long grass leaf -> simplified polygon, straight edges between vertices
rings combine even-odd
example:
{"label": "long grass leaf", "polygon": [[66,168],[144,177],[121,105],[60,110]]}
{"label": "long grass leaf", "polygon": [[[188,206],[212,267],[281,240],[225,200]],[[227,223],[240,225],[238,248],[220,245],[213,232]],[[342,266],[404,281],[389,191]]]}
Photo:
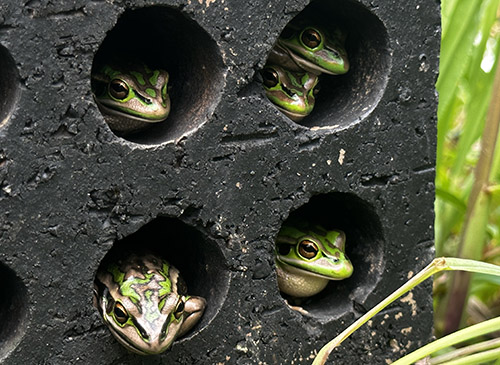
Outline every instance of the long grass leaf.
{"label": "long grass leaf", "polygon": [[428,265],[408,281],[357,320],[331,341],[321,348],[313,362],[313,365],[321,365],[325,363],[331,351],[339,345],[355,331],[374,316],[402,295],[411,290],[416,286],[424,281],[434,274],[442,271],[451,270],[463,270],[473,272],[500,276],[500,266],[490,264],[472,260],[456,258],[436,258]]}

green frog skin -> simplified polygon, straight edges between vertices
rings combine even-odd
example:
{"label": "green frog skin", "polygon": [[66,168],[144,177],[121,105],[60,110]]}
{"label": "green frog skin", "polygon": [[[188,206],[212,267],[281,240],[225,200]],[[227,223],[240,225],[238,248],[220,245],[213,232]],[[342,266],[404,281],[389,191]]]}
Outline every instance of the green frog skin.
{"label": "green frog skin", "polygon": [[103,320],[119,343],[131,351],[143,355],[158,354],[168,349],[176,338],[183,335],[199,321],[203,314],[206,304],[205,298],[187,295],[185,284],[179,275],[179,271],[164,260],[151,253],[135,254],[131,253],[116,261],[112,261],[100,266],[94,284],[94,305],[98,310]]}
{"label": "green frog skin", "polygon": [[111,65],[100,66],[92,75],[92,90],[95,100],[107,123],[114,132],[121,134],[133,133],[165,120],[168,116],[170,111],[170,99],[168,93],[169,73],[160,69],[151,69],[145,65],[135,64],[128,65],[119,67]]}
{"label": "green frog skin", "polygon": [[349,69],[349,62],[346,51],[343,44],[345,37],[340,30],[336,30],[332,35],[319,27],[313,26],[308,26],[300,27],[294,23],[285,28],[269,55],[267,63],[273,64],[277,64],[291,71],[303,71],[317,75],[324,73],[332,75],[339,75],[347,73]]}
{"label": "green frog skin", "polygon": [[273,65],[265,67],[261,72],[263,83],[267,97],[277,108],[291,119],[298,122],[310,113],[314,107],[318,79],[316,75],[305,72],[291,72],[279,66]]}
{"label": "green frog skin", "polygon": [[330,280],[341,280],[351,277],[354,268],[345,253],[345,233],[339,230],[327,230],[319,226],[304,227],[300,226],[284,225],[279,232],[276,242],[276,263],[278,284],[280,291],[294,298],[303,298],[312,296],[322,291]]}

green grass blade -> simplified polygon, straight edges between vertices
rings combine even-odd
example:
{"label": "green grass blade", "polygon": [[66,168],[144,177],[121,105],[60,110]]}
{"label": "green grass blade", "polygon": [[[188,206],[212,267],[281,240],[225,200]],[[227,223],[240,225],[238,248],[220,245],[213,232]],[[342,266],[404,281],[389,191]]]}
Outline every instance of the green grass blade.
{"label": "green grass blade", "polygon": [[430,365],[440,365],[449,361],[476,353],[494,349],[500,348],[500,339],[492,339],[494,340],[489,340],[478,343],[461,348],[457,349],[445,354],[435,357],[430,360]]}
{"label": "green grass blade", "polygon": [[[497,317],[455,332],[428,344],[392,363],[392,365],[409,365],[435,352],[453,345],[493,332],[500,330],[500,317]],[[477,362],[473,364],[478,364]]]}
{"label": "green grass blade", "polygon": [[459,359],[447,362],[441,365],[472,365],[485,364],[485,362],[495,360],[500,358],[500,349],[496,349],[487,351],[472,355]]}
{"label": "green grass blade", "polygon": [[332,350],[339,345],[355,331],[374,316],[394,301],[434,274],[446,270],[459,270],[500,276],[500,266],[467,259],[455,258],[436,258],[428,265],[407,282],[400,287],[352,324],[334,339],[321,348],[313,362],[313,365],[321,365],[325,363]]}

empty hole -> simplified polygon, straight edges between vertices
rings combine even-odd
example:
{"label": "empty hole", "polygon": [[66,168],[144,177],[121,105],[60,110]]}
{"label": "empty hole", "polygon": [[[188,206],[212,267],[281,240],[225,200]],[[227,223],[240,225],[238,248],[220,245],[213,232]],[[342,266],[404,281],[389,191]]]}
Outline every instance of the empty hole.
{"label": "empty hole", "polygon": [[387,34],[383,23],[372,13],[358,2],[350,0],[340,0],[333,2],[329,0],[317,0],[312,2],[290,22],[304,20],[312,25],[320,26],[332,32],[337,28],[341,29],[347,36],[345,46],[350,64],[350,70],[345,75],[332,75],[322,74],[319,78],[320,90],[316,97],[315,107],[311,113],[298,123],[307,127],[344,127],[363,119],[376,107],[384,92],[391,66],[391,60]]}
{"label": "empty hole", "polygon": [[6,48],[0,45],[0,127],[4,126],[7,122],[13,111],[19,95],[18,74],[14,61]]}
{"label": "empty hole", "polygon": [[26,288],[22,282],[11,269],[0,263],[0,290],[3,294],[0,297],[0,361],[6,357],[18,344],[25,332],[27,311],[26,304],[28,301]]}
{"label": "empty hole", "polygon": [[188,290],[188,294],[192,296],[202,296],[207,302],[206,307],[201,321],[192,329],[196,331],[208,325],[215,316],[225,299],[229,285],[229,276],[224,264],[223,256],[217,245],[194,228],[176,219],[163,217],[158,217],[134,233],[121,240],[115,242],[112,248],[106,255],[101,266],[114,259],[122,252],[128,251],[137,252],[145,249],[157,254],[179,270],[181,277],[185,280]]}
{"label": "empty hole", "polygon": [[121,136],[131,141],[144,144],[155,144],[175,140],[199,127],[210,117],[220,97],[224,79],[223,64],[216,44],[201,27],[178,10],[160,6],[125,11],[116,24],[108,33],[95,56],[92,72],[96,72],[102,65],[111,62],[138,62],[143,63],[154,69],[162,68],[169,73],[169,92],[171,103],[171,110],[167,119],[160,123],[153,123],[149,128],[137,133]]}
{"label": "empty hole", "polygon": [[327,319],[339,317],[352,310],[353,302],[362,305],[368,296],[374,289],[383,271],[383,238],[381,225],[373,207],[354,195],[347,193],[332,193],[313,196],[309,202],[291,213],[285,223],[297,221],[305,221],[311,224],[317,224],[328,230],[339,229],[346,233],[346,252],[353,265],[354,269],[352,276],[346,279],[337,281],[330,281],[326,288],[316,295],[304,300],[300,305],[312,315],[318,317]]}

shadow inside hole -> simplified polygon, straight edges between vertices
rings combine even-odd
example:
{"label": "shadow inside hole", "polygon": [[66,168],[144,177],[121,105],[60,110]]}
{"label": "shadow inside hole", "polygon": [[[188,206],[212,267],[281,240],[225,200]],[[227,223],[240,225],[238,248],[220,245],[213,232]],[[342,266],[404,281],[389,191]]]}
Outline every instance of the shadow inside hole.
{"label": "shadow inside hole", "polygon": [[27,292],[25,286],[12,270],[0,263],[0,289],[3,294],[0,297],[0,361],[6,357],[18,344],[25,332],[27,311],[26,307],[27,299]]}
{"label": "shadow inside hole", "polygon": [[313,316],[327,319],[339,317],[352,310],[354,302],[362,305],[368,296],[374,289],[384,269],[383,258],[383,246],[384,242],[381,225],[373,207],[353,194],[345,193],[332,193],[313,196],[309,202],[291,213],[285,222],[289,224],[295,221],[303,221],[323,226],[326,230],[339,229],[346,233],[346,253],[353,265],[354,270],[351,277],[343,280],[330,281],[326,288],[316,295],[304,300],[300,305]]}
{"label": "shadow inside hole", "polygon": [[115,259],[125,252],[135,252],[139,253],[145,250],[157,254],[179,270],[181,276],[185,281],[188,289],[187,294],[193,296],[202,296],[207,302],[206,307],[201,321],[189,332],[192,333],[206,326],[215,316],[221,307],[226,296],[229,285],[229,277],[228,272],[224,266],[224,259],[216,244],[204,236],[194,228],[176,219],[164,217],[158,217],[134,233],[115,243],[103,260],[101,266]]}
{"label": "shadow inside hole", "polygon": [[6,48],[0,45],[0,127],[4,126],[7,122],[13,111],[19,96],[18,74],[15,62]]}
{"label": "shadow inside hole", "polygon": [[356,1],[350,0],[314,0],[290,22],[296,21],[318,26],[327,30],[332,34],[337,27],[346,34],[345,46],[350,64],[349,71],[343,75],[333,75],[321,74],[319,78],[319,89],[313,111],[298,123],[307,127],[345,127],[363,119],[376,107],[384,92],[391,67],[391,60],[387,34],[384,24],[371,12]]}
{"label": "shadow inside hole", "polygon": [[137,133],[122,136],[127,140],[144,144],[155,144],[175,140],[194,130],[207,120],[212,113],[220,97],[224,79],[223,63],[216,44],[200,26],[186,17],[178,10],[166,7],[155,6],[125,11],[116,24],[108,33],[95,56],[91,72],[97,71],[101,65],[113,62],[141,62],[153,69],[165,69],[169,74],[169,92],[171,103],[171,109],[168,118],[160,123],[154,123],[148,128]]}

